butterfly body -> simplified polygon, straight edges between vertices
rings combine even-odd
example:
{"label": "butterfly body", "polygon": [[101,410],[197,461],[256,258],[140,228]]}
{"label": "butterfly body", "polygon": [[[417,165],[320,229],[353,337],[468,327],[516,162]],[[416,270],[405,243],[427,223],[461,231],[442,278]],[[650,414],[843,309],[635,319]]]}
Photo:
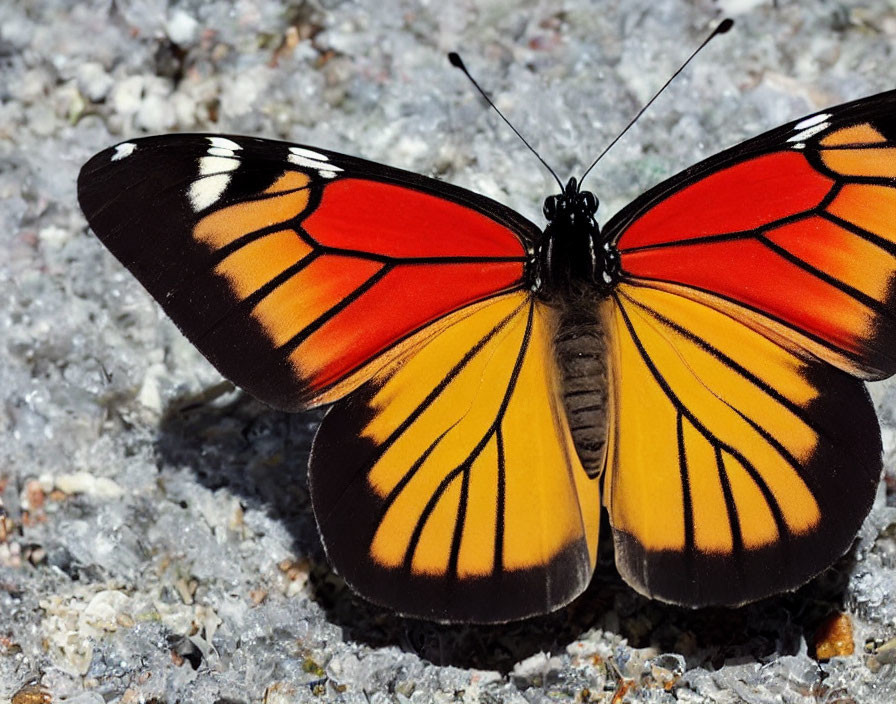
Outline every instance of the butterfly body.
{"label": "butterfly body", "polygon": [[536,296],[557,311],[557,329],[552,339],[558,363],[563,402],[577,455],[588,475],[595,478],[600,473],[606,437],[606,346],[598,312],[601,299],[607,295],[618,274],[619,257],[612,243],[604,240],[595,217],[600,202],[593,193],[581,190],[575,178],[570,178],[562,192],[545,198],[543,210],[547,223],[535,252],[528,279]]}
{"label": "butterfly body", "polygon": [[308,467],[312,504],[328,558],[353,589],[402,613],[444,621],[504,622],[554,610],[584,591],[595,566],[601,507],[610,515],[619,572],[635,589],[652,597],[689,606],[736,605],[800,586],[846,552],[871,505],[881,472],[881,434],[864,380],[892,375],[896,361],[896,90],[814,114],[733,147],[651,189],[598,228],[596,198],[573,180],[545,202],[545,229],[489,198],[417,174],[312,147],[237,136],[172,135],[131,140],[99,153],[81,169],[78,197],[94,233],[137,277],[187,336],[225,376],[274,407],[292,411],[332,403],[316,435]]}

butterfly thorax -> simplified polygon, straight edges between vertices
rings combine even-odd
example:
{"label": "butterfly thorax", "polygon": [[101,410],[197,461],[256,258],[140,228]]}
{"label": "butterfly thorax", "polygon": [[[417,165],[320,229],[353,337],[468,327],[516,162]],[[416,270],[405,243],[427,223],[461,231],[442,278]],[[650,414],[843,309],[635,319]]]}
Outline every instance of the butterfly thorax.
{"label": "butterfly thorax", "polygon": [[545,199],[543,211],[548,223],[537,246],[533,286],[541,298],[548,301],[577,299],[582,297],[591,298],[604,294],[615,283],[619,259],[618,254],[610,244],[602,242],[600,229],[594,217],[600,203],[592,192],[580,190],[575,178],[570,178],[563,192]]}

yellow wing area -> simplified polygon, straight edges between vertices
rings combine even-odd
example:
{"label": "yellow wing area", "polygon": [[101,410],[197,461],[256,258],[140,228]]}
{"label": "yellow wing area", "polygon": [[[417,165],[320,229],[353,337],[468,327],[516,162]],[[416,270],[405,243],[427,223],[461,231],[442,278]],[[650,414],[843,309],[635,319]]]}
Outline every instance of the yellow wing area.
{"label": "yellow wing area", "polygon": [[439,620],[499,622],[551,611],[578,595],[587,586],[595,561],[600,505],[598,481],[589,479],[577,458],[563,408],[552,341],[556,323],[555,312],[524,293],[511,293],[469,310],[359,389],[358,393],[335,406],[322,422],[310,463],[312,499],[328,556],[350,585],[367,598],[405,613]]}
{"label": "yellow wing area", "polygon": [[784,348],[720,311],[662,289],[621,282],[614,295],[603,302],[602,317],[610,341],[611,429],[606,460],[604,498],[614,531],[617,567],[631,586],[655,598],[693,606],[743,603],[802,584],[846,551],[870,506],[881,470],[881,448],[876,419],[863,384],[840,371]]}

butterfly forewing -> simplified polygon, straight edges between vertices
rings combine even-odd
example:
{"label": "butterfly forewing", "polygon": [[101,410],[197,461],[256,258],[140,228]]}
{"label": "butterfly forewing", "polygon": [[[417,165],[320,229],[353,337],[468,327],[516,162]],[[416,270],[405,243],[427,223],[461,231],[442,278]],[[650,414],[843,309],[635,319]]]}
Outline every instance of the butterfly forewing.
{"label": "butterfly forewing", "polygon": [[831,109],[775,130],[710,159],[650,191],[614,218],[606,228],[620,252],[623,276],[667,288],[720,309],[769,335],[863,378],[884,378],[896,371],[896,318],[893,294],[896,247],[896,91]]}
{"label": "butterfly forewing", "polygon": [[529,222],[486,198],[420,176],[344,156],[283,143],[240,137],[182,135],[132,140],[96,155],[81,171],[78,196],[91,226],[103,242],[140,280],[192,342],[230,379],[273,406],[293,410],[337,398],[354,388],[396,356],[403,343],[431,323],[467,305],[522,286],[526,241],[538,231]]}

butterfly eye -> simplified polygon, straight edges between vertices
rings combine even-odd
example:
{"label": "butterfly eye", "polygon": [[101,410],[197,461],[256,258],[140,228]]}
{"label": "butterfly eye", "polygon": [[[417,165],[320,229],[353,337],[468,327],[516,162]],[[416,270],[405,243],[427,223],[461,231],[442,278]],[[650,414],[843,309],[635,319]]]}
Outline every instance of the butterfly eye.
{"label": "butterfly eye", "polygon": [[543,214],[548,221],[552,220],[556,214],[557,210],[557,196],[550,196],[545,199],[543,207]]}
{"label": "butterfly eye", "polygon": [[579,202],[582,208],[587,211],[589,215],[593,215],[598,210],[599,201],[593,193],[589,191],[583,191],[579,193]]}

